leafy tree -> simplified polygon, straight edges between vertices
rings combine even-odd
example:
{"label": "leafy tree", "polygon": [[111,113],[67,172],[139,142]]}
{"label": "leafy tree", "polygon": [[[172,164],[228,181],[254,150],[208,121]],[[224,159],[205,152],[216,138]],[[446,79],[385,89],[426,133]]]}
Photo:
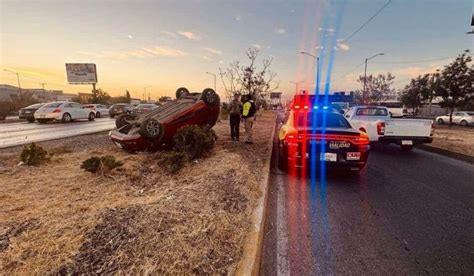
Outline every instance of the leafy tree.
{"label": "leafy tree", "polygon": [[[365,78],[366,82],[366,90],[364,94],[363,88],[355,91],[356,101],[363,104],[376,103],[395,95],[395,90],[391,86],[395,77],[390,73],[385,74],[370,75]],[[362,87],[364,86],[364,76],[359,76],[359,79],[357,81],[361,83]]]}
{"label": "leafy tree", "polygon": [[421,75],[416,78],[412,79],[408,85],[404,89],[401,96],[401,100],[403,104],[412,109],[412,113],[415,117],[417,114],[418,108],[422,106],[424,102],[428,101],[432,101],[434,95],[433,90],[434,92],[434,84],[433,79],[431,74],[426,74],[422,76]]}
{"label": "leafy tree", "polygon": [[127,89],[126,91],[126,98],[128,99],[128,103],[130,103],[131,97],[130,93]]}
{"label": "leafy tree", "polygon": [[92,97],[91,102],[94,104],[107,104],[109,101],[111,97],[110,96],[108,93],[99,88],[100,89],[93,90],[92,93]]}
{"label": "leafy tree", "polygon": [[445,66],[435,84],[435,94],[442,98],[441,106],[449,108],[450,114],[449,125],[452,126],[452,115],[455,108],[464,106],[468,102],[474,94],[474,89],[473,85],[474,81],[474,68],[468,64],[472,61],[472,57],[468,55],[469,51],[467,50],[457,57],[453,62],[446,66]]}
{"label": "leafy tree", "polygon": [[230,99],[235,93],[251,95],[257,101],[262,98],[265,94],[278,88],[279,82],[275,80],[277,74],[270,69],[273,59],[271,58],[263,59],[261,69],[257,68],[257,62],[259,51],[257,48],[249,48],[246,53],[249,63],[248,65],[241,65],[239,61],[235,61],[231,62],[229,68],[226,69],[220,68],[219,72],[223,86],[227,93],[227,98]]}

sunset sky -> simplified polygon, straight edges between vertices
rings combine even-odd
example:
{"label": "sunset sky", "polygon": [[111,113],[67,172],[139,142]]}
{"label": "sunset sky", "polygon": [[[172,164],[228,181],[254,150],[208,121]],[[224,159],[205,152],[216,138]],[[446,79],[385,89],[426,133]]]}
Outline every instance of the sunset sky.
{"label": "sunset sky", "polygon": [[[219,67],[225,67],[233,60],[243,60],[247,47],[260,48],[260,58],[270,57],[274,59],[273,68],[280,82],[279,90],[288,95],[294,93],[294,85],[289,82],[305,80],[310,90],[314,84],[314,59],[300,55],[298,51],[307,51],[322,57],[323,84],[330,77],[330,90],[354,90],[360,86],[355,80],[364,70],[363,62],[365,58],[381,52],[386,54],[369,61],[368,73],[392,72],[396,76],[395,87],[401,88],[413,77],[440,68],[466,49],[472,49],[474,35],[468,35],[473,7],[471,0],[394,0],[369,23],[349,39],[345,40],[384,5],[388,0],[308,1],[225,1],[211,0],[141,1],[137,0],[121,1],[102,0],[96,1],[8,1],[0,0],[1,71],[0,83],[16,85],[16,76],[3,69],[20,72],[22,88],[38,88],[43,81],[48,89],[60,89],[66,92],[90,92],[90,86],[69,85],[66,80],[65,63],[76,62],[97,63],[99,81],[98,86],[113,95],[123,94],[126,89],[130,90],[133,97],[141,97],[144,87],[150,86],[147,90],[153,98],[163,95],[173,95],[177,87],[184,86],[196,91],[213,86],[213,77],[204,72],[217,73]],[[223,93],[219,80],[217,90]]]}

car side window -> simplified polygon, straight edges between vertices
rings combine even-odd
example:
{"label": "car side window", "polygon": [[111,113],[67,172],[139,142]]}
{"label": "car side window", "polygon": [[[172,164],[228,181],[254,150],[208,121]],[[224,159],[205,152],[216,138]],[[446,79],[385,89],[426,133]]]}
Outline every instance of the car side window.
{"label": "car side window", "polygon": [[83,109],[82,108],[82,106],[80,104],[74,103],[72,104],[71,104],[73,108]]}
{"label": "car side window", "polygon": [[64,103],[64,108],[72,108],[72,105],[69,103],[65,104]]}

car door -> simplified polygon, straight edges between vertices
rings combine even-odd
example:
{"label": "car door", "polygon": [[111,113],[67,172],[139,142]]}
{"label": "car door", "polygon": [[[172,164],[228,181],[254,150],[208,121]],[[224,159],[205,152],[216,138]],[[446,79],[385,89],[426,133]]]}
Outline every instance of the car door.
{"label": "car door", "polygon": [[459,124],[462,117],[462,113],[460,112],[454,112],[453,115],[452,119],[453,123]]}
{"label": "car door", "polygon": [[63,112],[63,113],[67,113],[71,115],[71,119],[75,119],[74,109],[73,108],[72,103],[65,103],[62,108]]}
{"label": "car door", "polygon": [[75,119],[84,119],[88,118],[88,115],[90,111],[88,108],[84,108],[78,103],[72,103],[72,104],[74,111],[75,115]]}

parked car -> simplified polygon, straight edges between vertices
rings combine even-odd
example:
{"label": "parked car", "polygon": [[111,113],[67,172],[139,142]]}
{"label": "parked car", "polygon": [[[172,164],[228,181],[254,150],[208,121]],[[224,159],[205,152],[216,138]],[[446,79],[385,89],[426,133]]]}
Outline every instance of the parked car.
{"label": "parked car", "polygon": [[37,110],[34,114],[34,118],[40,123],[45,123],[51,121],[55,121],[70,122],[74,120],[83,119],[87,119],[92,122],[95,118],[95,114],[92,110],[83,108],[81,104],[74,102],[66,102],[58,101],[56,102],[51,102],[46,104]]}
{"label": "parked car", "polygon": [[44,103],[38,103],[20,109],[19,112],[19,119],[25,119],[29,122],[34,122],[35,120],[35,119],[34,115],[36,111],[44,105]]}
{"label": "parked car", "polygon": [[120,104],[115,104],[110,107],[109,110],[109,115],[112,119],[113,118],[116,116],[124,114],[129,114],[133,112],[134,107],[132,104],[124,103],[118,103]]}
{"label": "parked car", "polygon": [[146,113],[140,114],[123,114],[116,118],[116,128],[110,132],[111,140],[119,147],[131,152],[148,150],[153,151],[171,146],[174,135],[179,128],[188,125],[197,125],[204,128],[212,128],[215,124],[218,118],[220,109],[220,99],[216,92],[211,88],[204,89],[202,93],[191,93],[185,88],[179,88],[176,93],[177,99],[166,103],[159,107]]}
{"label": "parked car", "polygon": [[104,116],[108,116],[109,114],[109,110],[106,105],[98,104],[85,104],[84,103],[83,108],[89,109],[95,112],[95,114],[96,118],[100,118]]}
{"label": "parked car", "polygon": [[354,128],[367,133],[371,142],[380,142],[385,144],[394,143],[400,146],[402,150],[408,151],[413,149],[414,145],[424,143],[431,143],[433,139],[432,136],[432,121],[423,119],[396,119],[392,118],[387,107],[383,106],[354,106],[349,109],[344,116]]}
{"label": "parked car", "polygon": [[142,114],[150,111],[155,109],[159,107],[158,105],[154,104],[139,104],[133,109],[132,113],[137,114]]}
{"label": "parked car", "polygon": [[[474,124],[474,112],[472,111],[456,111],[458,112],[453,112],[452,119],[452,123],[457,124],[459,124],[463,126],[466,126]],[[436,117],[436,122],[441,125],[449,122],[450,115],[449,114],[445,115]]]}
{"label": "parked car", "polygon": [[365,167],[369,153],[369,139],[368,135],[353,128],[340,112],[329,107],[313,104],[314,100],[314,95],[306,95],[304,101],[299,101],[297,95],[288,114],[279,130],[278,139],[279,158],[278,165],[281,170],[286,171],[290,171],[300,168],[306,168],[310,170],[319,170],[320,163],[325,163],[326,168],[331,169],[341,169],[358,173]]}

